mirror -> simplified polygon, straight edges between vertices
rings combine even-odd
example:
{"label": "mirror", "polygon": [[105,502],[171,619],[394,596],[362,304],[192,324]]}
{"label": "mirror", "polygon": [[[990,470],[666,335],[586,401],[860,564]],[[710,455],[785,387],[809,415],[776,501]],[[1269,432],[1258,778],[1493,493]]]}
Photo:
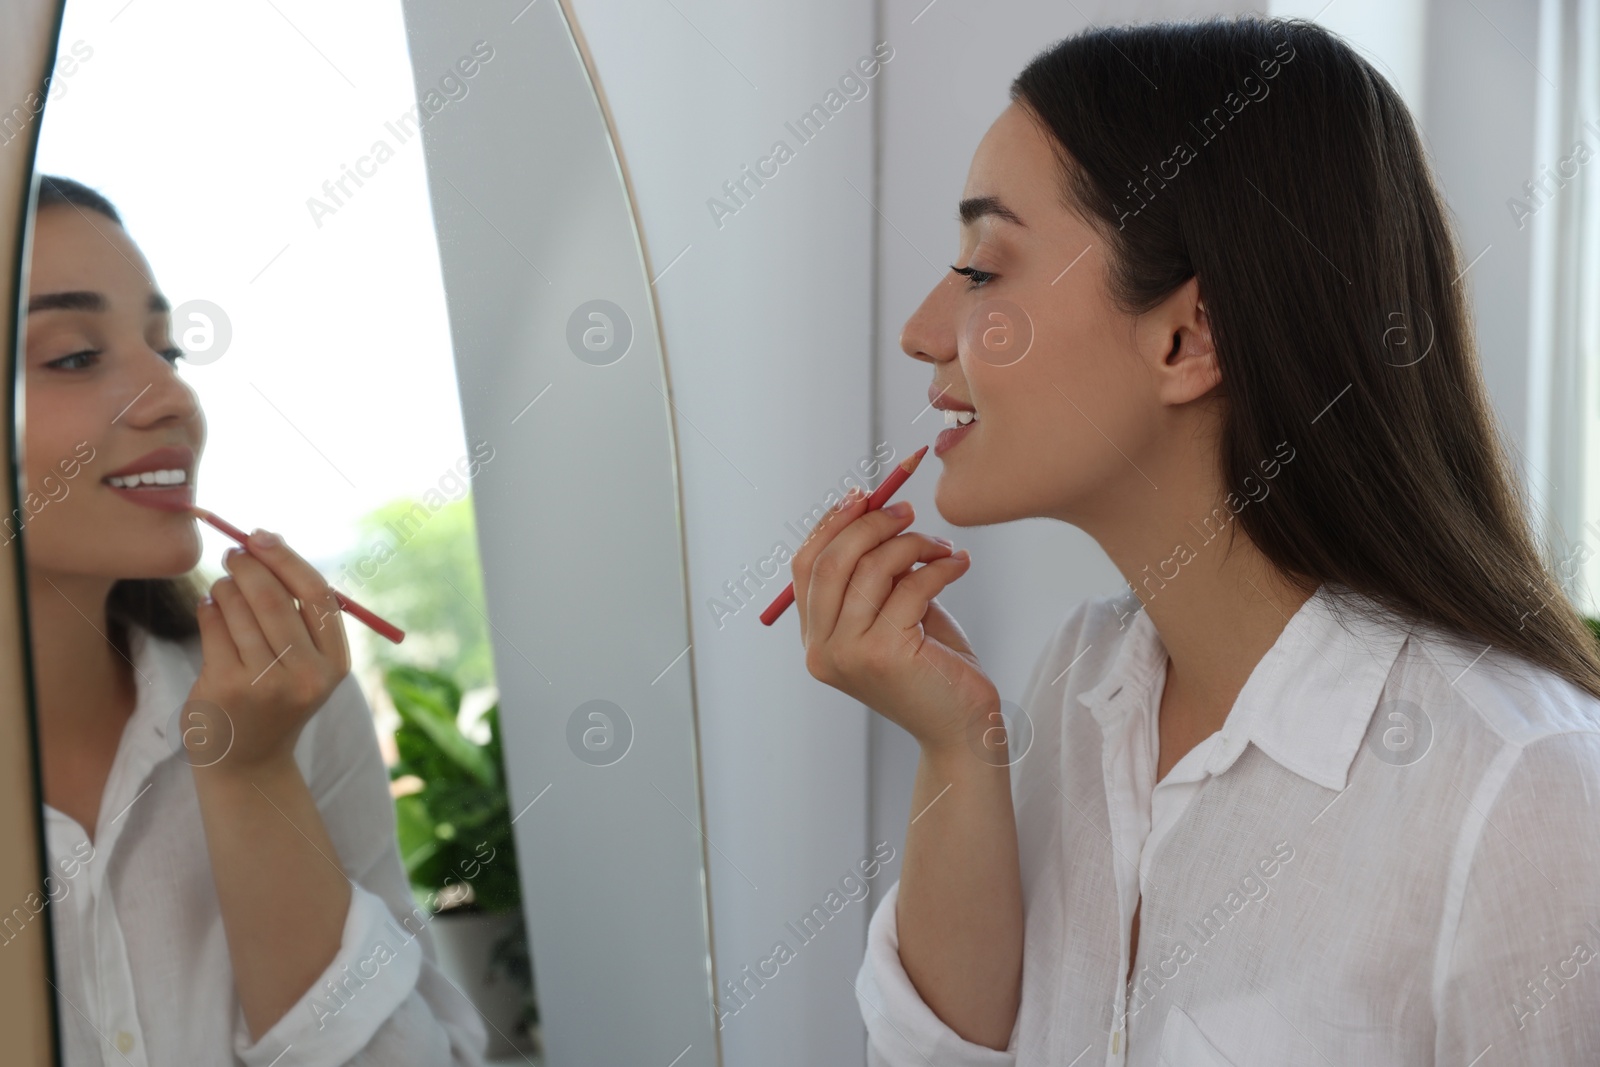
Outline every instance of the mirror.
{"label": "mirror", "polygon": [[[46,906],[43,890],[42,837],[34,730],[27,710],[29,689],[19,547],[15,538],[0,539],[0,708],[0,825],[0,897],[5,903],[0,925],[0,1019],[6,1034],[9,1061],[30,1067],[54,1062],[54,997],[47,982],[49,953],[48,923],[37,921]],[[19,102],[0,122],[0,237],[7,251],[0,258],[0,290],[14,297],[23,268],[30,171],[37,130],[36,115],[42,108],[53,61],[59,11],[54,0],[17,0],[4,8],[5,33],[0,33],[0,99]],[[14,301],[0,301],[0,331],[7,343],[0,365],[9,376],[17,329]],[[21,505],[14,477],[0,478],[0,512],[13,515]],[[13,470],[13,443],[9,434],[0,436],[0,456],[7,471]]]}
{"label": "mirror", "polygon": [[669,390],[644,258],[612,137],[564,9],[520,2],[455,10],[441,2],[221,7],[185,0],[67,0],[36,159],[30,253],[19,291],[17,539],[23,551],[61,1063],[207,1063],[718,1063],[695,716]]}
{"label": "mirror", "polygon": [[[447,0],[405,0],[417,99],[439,111],[421,129],[467,432],[496,442],[496,459],[474,482],[496,660],[506,701],[506,744],[520,755],[512,774],[513,807],[537,804],[516,826],[518,854],[546,858],[524,868],[536,960],[564,981],[540,986],[551,1063],[648,1063],[700,1067],[721,1062],[713,996],[708,890],[677,462],[664,354],[635,219],[608,126],[563,6],[514,0],[462,5]],[[513,57],[479,77],[468,100],[451,101],[452,81],[479,41]]]}

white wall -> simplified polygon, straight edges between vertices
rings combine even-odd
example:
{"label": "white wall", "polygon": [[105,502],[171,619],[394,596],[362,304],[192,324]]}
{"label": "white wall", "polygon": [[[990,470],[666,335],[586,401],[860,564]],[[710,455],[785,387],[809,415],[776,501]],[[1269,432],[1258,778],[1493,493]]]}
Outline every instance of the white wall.
{"label": "white wall", "polygon": [[[881,71],[863,100],[846,102],[809,144],[785,128],[825,95],[874,43],[871,5],[848,0],[748,5],[691,0],[628,4],[573,0],[579,25],[593,53],[634,187],[663,324],[681,459],[715,952],[719,978],[727,979],[768,956],[780,938],[798,953],[724,1025],[725,1064],[774,1067],[861,1064],[864,1035],[850,982],[860,962],[867,912],[864,902],[850,903],[806,945],[787,930],[871,851],[866,824],[866,710],[806,673],[794,610],[768,630],[755,616],[788,581],[787,566],[719,629],[707,603],[781,541],[798,548],[799,539],[786,528],[874,448],[871,399],[872,209],[855,190],[872,189],[873,104],[881,90]],[[754,167],[781,137],[795,153],[720,229],[705,203],[746,164]],[[893,438],[898,458],[910,451],[908,435]]]}
{"label": "white wall", "polygon": [[[1483,254],[1463,280],[1471,295],[1485,377],[1510,443],[1523,454],[1530,436],[1528,354],[1532,226],[1519,231],[1506,204],[1536,172],[1533,152],[1538,73],[1533,64],[1538,52],[1538,4],[1524,0],[1433,0],[1428,12],[1424,136],[1434,168],[1457,224],[1464,264]],[[1544,479],[1547,472],[1526,470],[1524,480]]]}

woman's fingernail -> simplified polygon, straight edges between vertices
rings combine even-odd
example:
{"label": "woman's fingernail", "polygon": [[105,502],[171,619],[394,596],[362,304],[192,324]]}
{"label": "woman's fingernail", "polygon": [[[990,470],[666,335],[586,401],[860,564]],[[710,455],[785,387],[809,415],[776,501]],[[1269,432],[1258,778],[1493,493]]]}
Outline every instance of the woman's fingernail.
{"label": "woman's fingernail", "polygon": [[881,510],[897,518],[905,518],[911,511],[911,504],[907,501],[902,500],[889,505]]}
{"label": "woman's fingernail", "polygon": [[274,533],[261,529],[257,529],[250,535],[252,540],[262,548],[275,548],[282,544],[281,538]]}
{"label": "woman's fingernail", "polygon": [[947,547],[953,548],[953,541],[950,540],[943,537],[933,536],[932,539],[937,542]]}

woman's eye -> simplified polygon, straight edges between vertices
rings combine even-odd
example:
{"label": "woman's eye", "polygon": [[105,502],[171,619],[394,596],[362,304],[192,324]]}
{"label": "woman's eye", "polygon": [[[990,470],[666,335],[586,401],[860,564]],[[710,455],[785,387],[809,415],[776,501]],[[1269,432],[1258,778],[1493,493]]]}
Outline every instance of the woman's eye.
{"label": "woman's eye", "polygon": [[174,346],[161,350],[161,354],[169,363],[174,363],[185,354],[181,348]]}
{"label": "woman's eye", "polygon": [[995,273],[982,271],[971,267],[956,267],[952,265],[950,269],[968,278],[968,290],[978,288],[993,279]]}
{"label": "woman's eye", "polygon": [[85,369],[93,364],[100,354],[97,350],[83,350],[51,361],[45,364],[48,367],[69,370]]}

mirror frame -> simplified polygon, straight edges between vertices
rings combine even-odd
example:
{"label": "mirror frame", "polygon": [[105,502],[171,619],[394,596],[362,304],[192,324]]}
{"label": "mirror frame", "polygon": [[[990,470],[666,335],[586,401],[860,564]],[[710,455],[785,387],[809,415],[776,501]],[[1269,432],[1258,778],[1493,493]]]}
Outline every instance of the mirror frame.
{"label": "mirror frame", "polygon": [[[12,710],[0,722],[0,852],[7,860],[0,868],[0,896],[6,915],[38,893],[45,875],[41,787],[37,740],[33,727],[31,659],[25,622],[27,615],[20,534],[0,547],[0,704]],[[20,476],[14,446],[21,414],[15,372],[21,325],[17,317],[30,242],[29,219],[41,109],[23,132],[0,147],[0,232],[5,235],[8,252],[0,262],[0,287],[7,295],[0,319],[7,342],[2,368],[7,381],[6,430],[0,445],[7,476],[0,480],[0,502],[9,516],[20,498]],[[43,911],[0,952],[0,1026],[5,1031],[8,1063],[53,1066],[58,1063],[55,1003],[49,992],[52,955],[48,902]],[[28,107],[27,98],[46,89],[46,73],[54,66],[64,6],[63,0],[8,0],[0,11],[0,100],[19,102],[8,107],[7,116]]]}

